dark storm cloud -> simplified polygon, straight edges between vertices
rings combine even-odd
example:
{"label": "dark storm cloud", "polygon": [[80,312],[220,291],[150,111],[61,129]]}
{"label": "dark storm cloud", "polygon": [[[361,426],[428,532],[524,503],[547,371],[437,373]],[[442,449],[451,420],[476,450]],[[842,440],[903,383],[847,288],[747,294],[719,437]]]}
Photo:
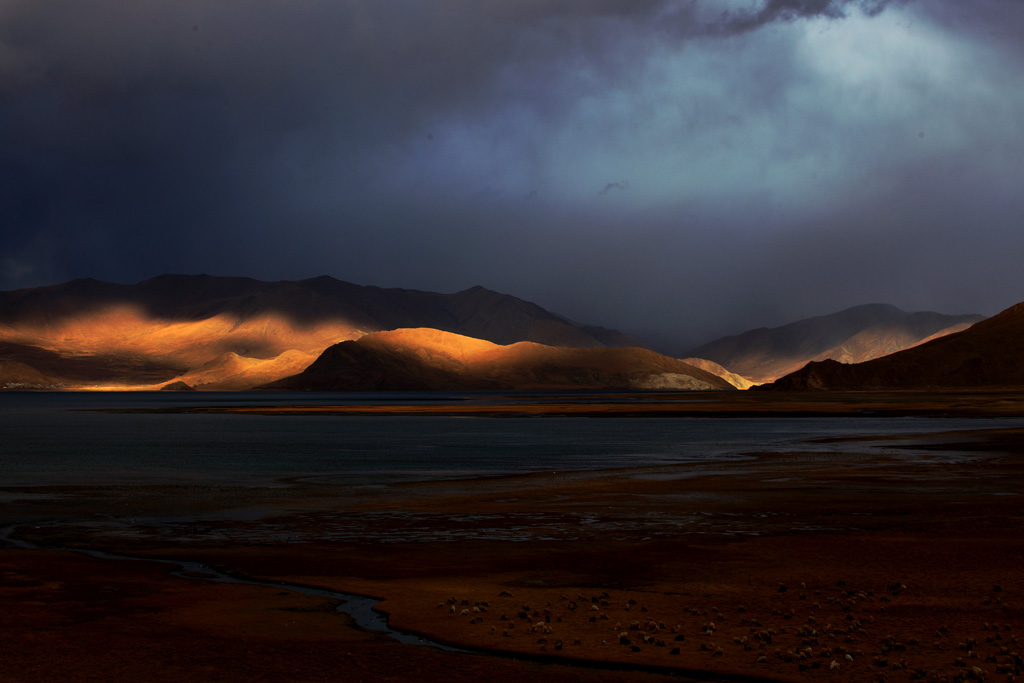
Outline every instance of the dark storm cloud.
{"label": "dark storm cloud", "polygon": [[752,10],[737,12],[724,12],[721,21],[713,25],[710,30],[725,33],[741,33],[753,30],[778,21],[794,21],[800,19],[820,18],[837,19],[844,18],[853,6],[871,17],[881,13],[891,0],[768,0],[763,6]]}
{"label": "dark storm cloud", "polygon": [[691,328],[726,333],[749,324],[777,324],[869,300],[994,313],[993,288],[1024,294],[1024,280],[1008,273],[1016,248],[1024,150],[1018,127],[1024,111],[1020,3],[892,0],[685,0],[566,0],[215,2],[204,0],[7,0],[0,13],[0,289],[36,285],[85,276],[131,282],[169,271],[298,278],[324,273],[361,283],[452,291],[479,283],[528,298],[575,318],[614,326]]}
{"label": "dark storm cloud", "polygon": [[[326,219],[304,194],[318,190],[339,196],[358,195],[378,169],[380,151],[407,145],[407,136],[439,112],[486,107],[492,74],[513,59],[540,64],[557,58],[563,39],[583,52],[600,50],[601,36],[575,31],[575,24],[649,12],[655,2],[485,2],[481,3],[355,2],[256,3],[65,1],[8,2],[0,10],[0,91],[5,95],[0,114],[0,171],[4,196],[0,221],[16,228],[4,248],[9,283],[38,268],[36,279],[89,274],[93,268],[129,279],[167,268],[228,268],[251,240],[275,240],[274,231]],[[523,31],[540,35],[521,55]],[[329,188],[316,188],[319,177],[329,176]],[[216,254],[205,262],[196,252]]]}

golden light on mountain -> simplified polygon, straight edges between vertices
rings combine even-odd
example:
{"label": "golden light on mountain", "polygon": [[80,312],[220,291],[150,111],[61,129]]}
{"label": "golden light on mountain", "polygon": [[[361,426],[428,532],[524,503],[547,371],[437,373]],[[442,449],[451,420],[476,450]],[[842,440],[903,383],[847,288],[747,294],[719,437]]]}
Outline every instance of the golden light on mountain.
{"label": "golden light on mountain", "polygon": [[247,319],[228,313],[220,313],[204,319],[188,321],[162,319],[148,315],[139,305],[113,305],[55,321],[0,327],[0,342],[29,346],[55,353],[70,363],[104,359],[111,365],[157,364],[165,369],[158,381],[146,381],[141,377],[118,379],[114,377],[98,382],[72,382],[68,388],[103,390],[133,390],[157,388],[170,379],[182,380],[193,386],[205,384],[207,389],[229,390],[246,389],[299,372],[309,365],[324,348],[340,341],[360,336],[361,332],[342,322],[321,322],[308,326],[299,326],[283,315],[265,314]]}
{"label": "golden light on mountain", "polygon": [[[166,274],[131,286],[86,279],[49,287],[0,293],[0,360],[22,363],[46,378],[35,385],[94,389],[159,388],[173,381],[205,389],[247,389],[299,372],[325,349],[338,342],[360,338],[369,332],[399,328],[434,328],[454,331],[481,341],[461,342],[454,347],[423,341],[425,352],[455,364],[487,352],[488,344],[532,340],[548,344],[587,347],[627,346],[639,343],[614,330],[576,324],[531,303],[478,286],[452,294],[360,286],[324,276],[296,282],[263,282],[251,279]],[[406,345],[421,343],[410,337]]]}
{"label": "golden light on mountain", "polygon": [[342,323],[320,323],[302,329],[283,315],[266,314],[248,319],[227,313],[221,313],[201,320],[189,321],[168,320],[149,316],[140,307],[131,305],[116,305],[52,323],[21,325],[18,330],[0,329],[0,339],[17,343],[31,344],[56,351],[81,354],[136,353],[158,358],[179,359],[190,363],[207,362],[226,352],[240,350],[246,355],[259,358],[273,357],[290,348],[306,353],[316,353],[332,343],[360,336],[362,332]]}
{"label": "golden light on mountain", "polygon": [[330,347],[301,374],[277,382],[267,388],[298,390],[489,390],[612,389],[732,390],[730,383],[710,373],[646,349],[631,347],[590,349],[555,347],[529,342],[502,345],[438,330],[420,328],[378,332]]}

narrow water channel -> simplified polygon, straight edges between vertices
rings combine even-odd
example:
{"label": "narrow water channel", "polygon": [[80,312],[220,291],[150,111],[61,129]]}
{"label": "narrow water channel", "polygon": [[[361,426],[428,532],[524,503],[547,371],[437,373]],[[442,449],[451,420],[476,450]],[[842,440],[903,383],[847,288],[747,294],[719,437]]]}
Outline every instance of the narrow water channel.
{"label": "narrow water channel", "polygon": [[668,676],[685,683],[710,682],[743,683],[777,683],[773,680],[741,675],[720,674],[713,672],[651,665],[581,660],[566,660],[559,657],[459,648],[435,641],[417,634],[389,627],[386,616],[374,609],[381,601],[367,596],[287,582],[267,581],[232,575],[196,561],[132,556],[92,549],[40,546],[12,536],[21,524],[0,528],[0,542],[19,549],[73,552],[100,559],[164,563],[175,566],[169,573],[187,579],[270,587],[340,601],[335,611],[348,615],[359,628],[387,636],[403,644],[429,647],[449,652],[504,657],[522,661],[532,661],[540,663],[558,663],[569,666],[610,671],[627,671],[651,673]]}
{"label": "narrow water channel", "polygon": [[99,559],[154,562],[169,564],[177,567],[168,573],[187,579],[270,587],[336,600],[340,603],[335,610],[349,616],[359,628],[385,635],[404,644],[425,646],[453,652],[466,652],[470,651],[440,643],[418,635],[390,627],[385,615],[374,609],[380,601],[375,598],[295,583],[260,580],[232,575],[199,562],[177,559],[138,557],[91,549],[40,546],[14,537],[14,533],[19,526],[15,525],[0,529],[0,540],[15,548],[31,550],[50,550],[74,552]]}

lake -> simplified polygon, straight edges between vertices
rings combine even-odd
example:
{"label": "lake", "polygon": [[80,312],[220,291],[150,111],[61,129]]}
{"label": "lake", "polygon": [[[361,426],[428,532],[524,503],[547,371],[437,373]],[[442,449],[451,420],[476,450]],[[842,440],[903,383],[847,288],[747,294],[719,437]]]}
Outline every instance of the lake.
{"label": "lake", "polygon": [[[143,409],[158,410],[184,406],[297,405],[486,400],[486,396],[422,394],[0,393],[0,486],[186,483],[272,485],[290,478],[316,478],[325,483],[356,485],[540,471],[590,470],[744,458],[750,452],[863,450],[885,444],[807,444],[807,440],[833,436],[916,434],[964,429],[1024,427],[1024,418],[737,417],[607,418],[567,417],[460,417],[325,415],[274,416],[213,413],[108,412]],[[523,400],[545,400],[524,395]]]}

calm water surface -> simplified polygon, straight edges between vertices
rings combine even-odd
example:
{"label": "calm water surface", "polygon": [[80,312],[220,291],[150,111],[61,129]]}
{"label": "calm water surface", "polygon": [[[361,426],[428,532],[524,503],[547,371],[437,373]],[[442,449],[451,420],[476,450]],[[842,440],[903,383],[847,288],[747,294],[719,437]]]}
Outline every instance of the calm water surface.
{"label": "calm water surface", "polygon": [[697,460],[741,458],[754,451],[865,449],[867,445],[806,445],[805,441],[826,436],[923,433],[972,428],[1024,427],[1024,419],[876,418],[867,417],[813,418],[577,418],[573,417],[527,418],[320,415],[312,416],[272,416],[202,413],[106,413],[96,409],[159,408],[194,405],[282,405],[480,400],[480,396],[420,394],[133,394],[0,393],[0,485],[172,483],[265,484],[293,477],[315,477],[352,484],[518,472],[580,470],[671,464]]}

